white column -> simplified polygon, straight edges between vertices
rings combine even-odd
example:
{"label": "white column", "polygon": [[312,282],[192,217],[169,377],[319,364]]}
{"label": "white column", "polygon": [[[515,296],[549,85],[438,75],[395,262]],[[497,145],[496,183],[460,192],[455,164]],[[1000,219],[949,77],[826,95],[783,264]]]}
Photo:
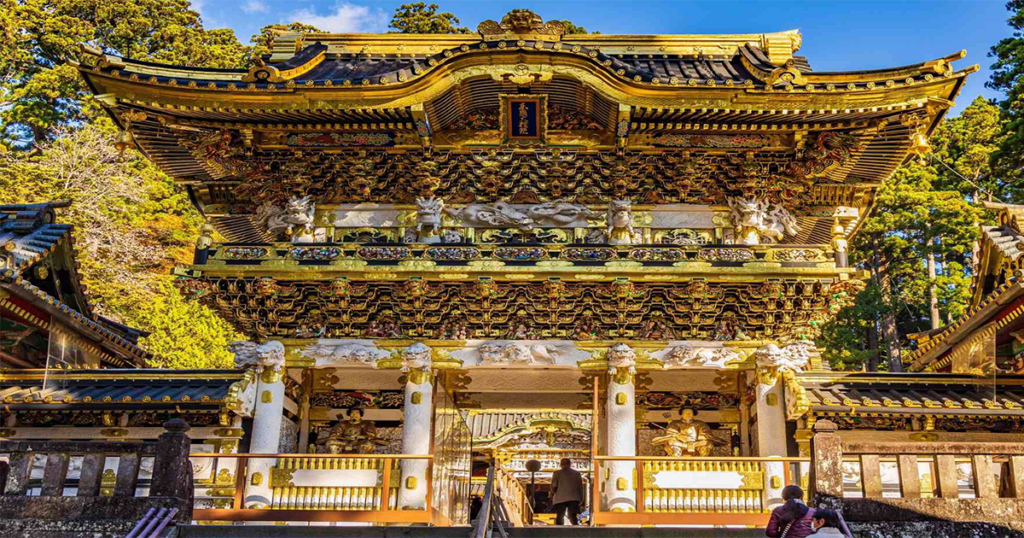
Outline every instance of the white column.
{"label": "white column", "polygon": [[[636,456],[635,397],[634,375],[629,368],[611,367],[606,404],[608,455],[615,456]],[[604,489],[605,495],[605,504],[604,509],[621,512],[634,512],[636,505],[636,495],[634,479],[635,462],[629,461],[607,462],[609,473]]]}
{"label": "white column", "polygon": [[[279,450],[285,389],[282,379],[284,369],[275,369],[267,367],[260,375],[257,390],[256,404],[254,409],[250,449],[249,453],[276,454]],[[247,472],[244,504],[245,508],[269,508],[271,503],[270,470],[276,463],[276,459],[270,458],[249,460]]]}
{"label": "white column", "polygon": [[[403,412],[402,451],[405,454],[430,454],[432,419],[433,376],[430,359],[431,348],[418,343],[402,350],[404,366],[406,370],[405,394]],[[427,505],[427,492],[429,460],[403,460],[400,465],[401,469],[401,482],[399,486],[398,503],[399,509],[425,509]]]}
{"label": "white column", "polygon": [[[799,342],[787,345],[781,348],[774,344],[768,344],[758,349],[755,353],[757,384],[756,400],[759,456],[764,457],[778,456],[783,457],[788,455],[783,374],[799,372],[808,364],[813,344],[808,342]],[[785,486],[785,463],[766,463],[765,470],[765,501],[769,509],[782,503],[781,491]]]}

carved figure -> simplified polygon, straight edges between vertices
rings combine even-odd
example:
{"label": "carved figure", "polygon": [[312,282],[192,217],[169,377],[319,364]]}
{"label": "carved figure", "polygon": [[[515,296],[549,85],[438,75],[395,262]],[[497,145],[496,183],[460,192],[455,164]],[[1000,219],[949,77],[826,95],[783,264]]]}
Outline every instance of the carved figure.
{"label": "carved figure", "polygon": [[754,355],[755,362],[758,368],[758,377],[761,384],[767,386],[774,386],[782,373],[787,372],[799,373],[806,367],[810,359],[811,344],[801,342],[780,347],[774,344],[770,344],[763,346],[756,351]]}
{"label": "carved figure", "polygon": [[339,344],[319,343],[305,347],[300,353],[303,357],[315,359],[315,367],[333,366],[346,363],[370,365],[374,365],[378,360],[391,356],[388,351],[382,350],[371,344],[357,343],[343,343]]}
{"label": "carved figure", "polygon": [[695,419],[696,411],[690,408],[682,408],[680,412],[680,419],[670,422],[664,435],[656,437],[651,441],[652,446],[661,446],[667,456],[680,457],[687,456],[691,457],[696,456],[707,457],[716,443],[712,430],[705,422]]}
{"label": "carved figure", "polygon": [[557,357],[566,350],[556,345],[546,344],[526,344],[513,342],[491,341],[478,346],[477,350],[481,357],[481,365],[513,365],[554,364]]}
{"label": "carved figure", "polygon": [[315,204],[310,196],[291,198],[283,208],[277,206],[270,202],[265,203],[258,208],[256,216],[259,223],[269,233],[276,238],[284,236],[291,242],[314,242],[318,240],[314,223]]}
{"label": "carved figure", "polygon": [[281,342],[274,340],[262,344],[246,341],[239,341],[229,344],[229,351],[235,354],[234,360],[237,368],[244,368],[255,367],[259,369],[280,370],[285,364],[285,347]]}
{"label": "carved figure", "polygon": [[728,363],[742,360],[738,353],[730,349],[724,348],[717,348],[682,346],[676,346],[661,358],[665,368],[673,366],[680,367],[691,367],[724,368]]}
{"label": "carved figure", "polygon": [[380,438],[375,425],[371,422],[362,420],[363,412],[359,409],[352,409],[348,414],[348,419],[341,421],[331,428],[326,438],[317,442],[324,443],[329,454],[371,454],[377,446],[387,445],[388,442]]}
{"label": "carved figure", "polygon": [[416,225],[417,241],[424,243],[437,243],[442,241],[440,235],[442,216],[442,211],[444,208],[444,203],[442,199],[433,197],[427,198],[416,198],[417,207],[416,220]]}
{"label": "carved figure", "polygon": [[461,220],[466,225],[476,227],[493,227],[514,226],[524,230],[529,230],[535,227],[535,221],[530,216],[504,201],[499,201],[492,205],[480,204],[471,204],[459,209],[446,209],[445,212],[454,218]]}
{"label": "carved figure", "polygon": [[632,224],[633,218],[631,204],[631,200],[614,200],[609,203],[607,214],[607,223],[606,236],[609,244],[618,245],[628,245],[633,243],[634,230]]}
{"label": "carved figure", "polygon": [[769,202],[750,198],[732,198],[727,201],[731,209],[730,215],[733,226],[741,243],[748,245],[754,245],[761,244],[763,238],[777,242],[781,241],[785,235],[796,235],[800,230],[795,217],[782,206],[775,206],[771,211]]}
{"label": "carved figure", "polygon": [[582,205],[560,200],[527,207],[527,212],[534,220],[538,224],[542,225],[565,226],[573,225],[587,217],[596,217],[598,214]]}
{"label": "carved figure", "polygon": [[617,343],[608,350],[606,357],[610,368],[615,369],[625,369],[633,372],[636,362],[636,352],[629,346],[623,343]]}
{"label": "carved figure", "polygon": [[430,369],[432,364],[431,352],[431,348],[422,343],[417,342],[401,350],[402,364],[402,372],[408,372],[411,370],[421,370],[426,371]]}

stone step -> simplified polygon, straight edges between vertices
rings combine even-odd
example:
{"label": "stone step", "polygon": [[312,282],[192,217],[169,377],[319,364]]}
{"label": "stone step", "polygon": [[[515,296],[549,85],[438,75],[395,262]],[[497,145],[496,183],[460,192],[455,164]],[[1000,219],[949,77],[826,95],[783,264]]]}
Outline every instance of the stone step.
{"label": "stone step", "polygon": [[[265,525],[239,526],[188,525],[179,527],[177,538],[390,538],[469,538],[471,529],[467,527],[325,527]],[[763,538],[763,529],[670,528],[626,528],[556,527],[539,526],[508,529],[509,538]],[[500,538],[496,532],[492,538]]]}

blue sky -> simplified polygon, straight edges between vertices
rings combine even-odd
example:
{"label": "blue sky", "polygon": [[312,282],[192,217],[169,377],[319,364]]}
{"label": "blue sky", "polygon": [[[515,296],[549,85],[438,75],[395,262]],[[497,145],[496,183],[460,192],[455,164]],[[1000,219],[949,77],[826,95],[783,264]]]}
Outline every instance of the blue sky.
{"label": "blue sky", "polygon": [[[807,56],[813,68],[820,71],[870,69],[922,62],[966,49],[969,55],[955,65],[959,68],[978,63],[983,69],[970,77],[954,112],[961,110],[979,94],[991,99],[999,94],[984,87],[992,60],[987,55],[990,47],[1011,32],[1002,0],[842,1],[721,0],[717,1],[583,1],[533,0],[497,1],[432,0],[461,19],[462,24],[473,29],[485,19],[498,19],[513,8],[528,8],[548,19],[568,19],[590,30],[622,34],[644,34],[763,33],[797,28],[803,33],[803,46],[799,54]],[[244,42],[263,25],[298,20],[335,32],[384,32],[398,1],[280,0],[192,0],[208,28],[231,27]]]}

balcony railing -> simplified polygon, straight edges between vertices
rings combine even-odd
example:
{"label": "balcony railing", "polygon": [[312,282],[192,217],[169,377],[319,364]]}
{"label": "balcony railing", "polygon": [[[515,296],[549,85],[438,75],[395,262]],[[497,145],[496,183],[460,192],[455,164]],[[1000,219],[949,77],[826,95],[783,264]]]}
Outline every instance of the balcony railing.
{"label": "balcony railing", "polygon": [[[623,524],[630,525],[666,524],[675,525],[765,525],[769,516],[768,485],[776,490],[785,484],[798,483],[810,463],[810,458],[699,457],[685,458],[638,456],[628,457],[596,456],[593,462],[595,473],[600,478],[593,483],[593,523],[597,525]],[[619,483],[609,478],[612,474],[632,476]]]}
{"label": "balcony railing", "polygon": [[[235,461],[235,478],[230,507],[216,508],[197,508],[192,512],[195,521],[336,521],[374,523],[413,523],[449,524],[448,518],[432,504],[434,487],[443,486],[427,479],[426,509],[402,509],[398,502],[402,461],[427,460],[426,477],[434,476],[434,455],[278,454],[201,454],[192,454],[190,458],[215,458]],[[244,508],[245,477],[251,462],[262,459],[274,460],[270,473],[271,502],[268,508]]]}

